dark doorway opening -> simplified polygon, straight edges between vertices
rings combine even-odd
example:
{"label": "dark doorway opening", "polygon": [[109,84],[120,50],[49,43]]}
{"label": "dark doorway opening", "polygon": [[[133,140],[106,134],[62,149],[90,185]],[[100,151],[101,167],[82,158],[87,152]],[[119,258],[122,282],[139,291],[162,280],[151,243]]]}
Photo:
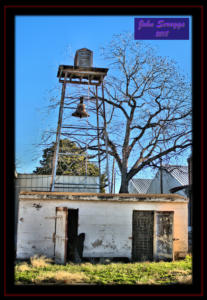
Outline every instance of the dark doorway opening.
{"label": "dark doorway opening", "polygon": [[74,261],[76,244],[77,240],[78,232],[78,209],[68,209],[68,239],[67,256],[67,260],[72,261]]}

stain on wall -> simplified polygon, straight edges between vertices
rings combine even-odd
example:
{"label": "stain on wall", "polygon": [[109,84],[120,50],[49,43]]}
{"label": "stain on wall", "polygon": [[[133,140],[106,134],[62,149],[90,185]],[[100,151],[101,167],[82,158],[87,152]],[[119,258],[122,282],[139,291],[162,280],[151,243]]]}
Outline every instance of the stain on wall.
{"label": "stain on wall", "polygon": [[96,247],[101,246],[103,241],[98,239],[96,240],[92,243],[92,245],[95,249]]}
{"label": "stain on wall", "polygon": [[40,204],[33,203],[35,204],[31,205],[38,210],[42,207]]}
{"label": "stain on wall", "polygon": [[158,212],[156,213],[157,223],[157,234],[156,232],[157,240],[157,249],[156,254],[160,261],[161,260],[171,260],[173,255],[173,212]]}

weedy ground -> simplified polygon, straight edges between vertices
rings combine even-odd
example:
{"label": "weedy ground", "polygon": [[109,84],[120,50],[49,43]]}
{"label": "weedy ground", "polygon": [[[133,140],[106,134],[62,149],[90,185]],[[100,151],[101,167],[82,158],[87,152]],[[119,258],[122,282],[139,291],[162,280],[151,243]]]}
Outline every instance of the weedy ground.
{"label": "weedy ground", "polygon": [[15,284],[20,285],[25,285],[29,284],[36,285],[63,285],[84,284],[107,285],[119,285],[121,284],[134,285],[138,284],[143,285],[160,285],[183,284],[192,284],[192,256],[188,254],[184,260],[169,262],[143,262],[123,263],[119,262],[115,263],[107,263],[101,264],[85,263],[77,264],[69,263],[65,265],[56,265],[52,260],[42,256],[34,256],[27,262],[16,262],[15,269]]}

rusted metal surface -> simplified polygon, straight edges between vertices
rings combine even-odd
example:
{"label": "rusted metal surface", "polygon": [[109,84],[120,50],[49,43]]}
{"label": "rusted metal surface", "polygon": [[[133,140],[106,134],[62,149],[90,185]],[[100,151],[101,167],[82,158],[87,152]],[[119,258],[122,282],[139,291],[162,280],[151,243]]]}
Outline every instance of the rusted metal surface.
{"label": "rusted metal surface", "polygon": [[92,67],[93,63],[93,52],[90,50],[86,48],[82,48],[82,49],[77,50],[75,55],[74,64],[75,66],[82,67]]}
{"label": "rusted metal surface", "polygon": [[133,214],[133,235],[132,248],[132,252],[133,260],[138,261],[152,261],[153,259],[153,239],[154,217],[154,212],[152,211],[134,211]]}
{"label": "rusted metal surface", "polygon": [[150,260],[148,261],[156,260],[160,260],[169,261],[173,260],[173,241],[180,240],[176,238],[173,239],[173,212],[141,211],[133,211],[133,241],[132,252],[134,260],[143,261]]}

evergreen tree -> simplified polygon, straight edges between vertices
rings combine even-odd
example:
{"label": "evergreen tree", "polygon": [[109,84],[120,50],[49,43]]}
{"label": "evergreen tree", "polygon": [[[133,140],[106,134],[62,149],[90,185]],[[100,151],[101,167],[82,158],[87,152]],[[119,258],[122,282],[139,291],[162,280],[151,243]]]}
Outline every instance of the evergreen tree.
{"label": "evergreen tree", "polygon": [[[86,152],[82,151],[76,144],[77,143],[71,141],[67,139],[62,139],[64,140],[60,140],[59,149],[59,153],[70,153],[70,155],[59,154],[56,175],[60,175],[83,176],[99,176],[99,169],[96,165],[91,162],[87,161],[86,165]],[[52,175],[52,164],[55,146],[55,143],[53,142],[51,147],[47,148],[43,150],[42,160],[40,160],[41,166],[36,168],[33,172],[35,174],[48,175]],[[105,192],[106,180],[106,175],[101,173],[101,192]]]}

